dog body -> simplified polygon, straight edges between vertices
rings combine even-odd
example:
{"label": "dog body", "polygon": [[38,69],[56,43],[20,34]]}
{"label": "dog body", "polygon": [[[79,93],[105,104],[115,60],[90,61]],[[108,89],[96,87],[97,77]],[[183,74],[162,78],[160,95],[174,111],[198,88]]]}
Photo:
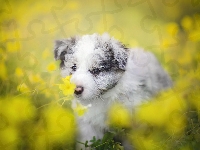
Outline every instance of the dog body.
{"label": "dog body", "polygon": [[88,107],[87,112],[82,116],[77,116],[78,124],[79,128],[78,141],[84,142],[87,140],[91,140],[94,135],[97,139],[102,138],[104,133],[109,130],[105,122],[107,118],[107,113],[110,106],[115,102],[121,103],[131,112],[133,108],[162,90],[168,88],[172,85],[170,77],[167,74],[163,69],[153,54],[149,52],[145,52],[144,50],[139,48],[131,49],[126,48],[123,44],[106,34],[100,35],[94,34],[92,35],[86,35],[81,37],[77,37],[56,41],[55,48],[55,59],[60,59],[61,63],[60,67],[62,76],[72,75],[71,80],[76,85],[75,94],[75,98],[73,101],[72,107],[76,107],[77,102],[79,102],[83,105]]}

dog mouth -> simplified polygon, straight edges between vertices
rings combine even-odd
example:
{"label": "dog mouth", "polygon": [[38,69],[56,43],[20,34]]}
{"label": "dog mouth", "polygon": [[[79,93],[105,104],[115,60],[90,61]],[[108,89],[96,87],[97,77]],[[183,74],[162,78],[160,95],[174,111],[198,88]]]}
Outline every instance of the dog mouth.
{"label": "dog mouth", "polygon": [[89,97],[91,96],[86,97],[85,95],[78,95],[74,94],[75,99],[79,101],[83,106],[87,106],[89,104],[93,104],[97,98],[98,97]]}

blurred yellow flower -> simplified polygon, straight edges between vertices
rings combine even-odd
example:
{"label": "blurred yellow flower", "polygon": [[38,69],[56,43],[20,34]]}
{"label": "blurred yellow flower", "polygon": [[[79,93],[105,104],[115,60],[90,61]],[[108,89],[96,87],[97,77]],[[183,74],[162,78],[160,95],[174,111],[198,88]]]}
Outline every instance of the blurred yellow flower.
{"label": "blurred yellow flower", "polygon": [[69,95],[73,95],[75,87],[76,87],[75,84],[74,84],[70,82],[71,76],[67,76],[67,77],[62,79],[64,83],[65,84],[58,84],[59,88],[63,93],[64,95],[68,96]]}
{"label": "blurred yellow flower", "polygon": [[17,77],[21,77],[25,75],[24,74],[23,70],[19,67],[18,66],[15,70],[15,74]]}
{"label": "blurred yellow flower", "polygon": [[172,23],[168,23],[166,27],[167,32],[172,36],[175,36],[177,33],[179,29],[178,24],[174,22],[170,22]]}
{"label": "blurred yellow flower", "polygon": [[21,84],[17,86],[17,90],[21,92],[21,93],[30,92],[30,90],[28,86],[24,83]]}
{"label": "blurred yellow flower", "polygon": [[170,41],[167,39],[163,39],[161,46],[161,48],[168,48],[170,44]]}
{"label": "blurred yellow flower", "polygon": [[31,143],[31,145],[35,148],[33,149],[41,150],[45,150],[49,148],[50,147],[51,147],[50,143],[49,142],[49,136],[47,141],[47,137],[48,133],[45,131],[44,130],[44,129],[40,127],[40,129],[37,129],[36,134],[38,134],[38,135],[34,137],[34,142]]}
{"label": "blurred yellow flower", "polygon": [[165,127],[165,131],[170,135],[179,136],[181,136],[185,129],[186,125],[186,117],[184,113],[184,111],[174,110],[174,111],[170,113],[169,119],[166,123]]}
{"label": "blurred yellow flower", "polygon": [[187,31],[191,30],[193,27],[193,21],[191,17],[190,16],[186,16],[182,19],[181,23],[182,27]]}
{"label": "blurred yellow flower", "polygon": [[114,106],[113,104],[109,110],[108,114],[108,118],[107,123],[111,126],[115,127],[126,128],[131,127],[132,118],[131,115],[132,115],[123,105],[119,103],[115,103]]}
{"label": "blurred yellow flower", "polygon": [[43,115],[45,122],[44,130],[49,134],[48,136],[52,143],[51,144],[55,143],[66,142],[72,142],[74,137],[75,137],[75,119],[73,113],[73,112],[68,109],[60,107],[57,105],[51,105],[51,106],[44,110],[42,115]]}
{"label": "blurred yellow flower", "polygon": [[136,112],[136,116],[138,120],[141,120],[147,122],[152,125],[155,126],[161,127],[161,126],[165,127],[166,131],[170,134],[174,134],[182,132],[185,126],[185,117],[187,116],[181,115],[185,111],[187,106],[179,94],[175,91],[170,90],[168,91],[163,93],[155,100],[151,101],[147,104],[145,104],[141,105],[139,109]]}
{"label": "blurred yellow flower", "polygon": [[29,76],[29,80],[33,83],[43,82],[42,81],[42,79],[39,74],[30,74]]}
{"label": "blurred yellow flower", "polygon": [[47,70],[50,72],[56,70],[56,66],[54,62],[52,63],[51,63],[47,66]]}
{"label": "blurred yellow flower", "polygon": [[37,64],[38,63],[36,59],[32,57],[30,57],[30,59],[28,61],[29,65],[28,63],[29,66],[33,66]]}
{"label": "blurred yellow flower", "polygon": [[51,54],[48,48],[47,48],[43,51],[42,56],[43,59],[47,59],[47,56],[48,58]]}
{"label": "blurred yellow flower", "polygon": [[7,120],[9,125],[11,125],[15,126],[19,124],[24,121],[27,121],[31,119],[35,116],[36,110],[36,109],[28,98],[20,97],[7,97],[9,98],[2,99],[0,100],[1,102],[0,106],[2,106],[0,112],[6,119]]}
{"label": "blurred yellow flower", "polygon": [[19,43],[15,42],[8,42],[7,45],[7,51],[10,52],[17,52],[19,49]]}
{"label": "blurred yellow flower", "polygon": [[150,132],[150,134],[145,134],[137,130],[136,131],[132,131],[131,135],[130,133],[130,138],[134,144],[134,147],[139,150],[144,150],[142,149],[147,150],[168,150],[170,149],[166,148],[168,146],[164,146],[166,147],[164,149],[162,142],[161,144],[162,139],[163,138],[159,137],[159,133],[154,132]]}
{"label": "blurred yellow flower", "polygon": [[87,106],[84,106],[78,102],[77,102],[75,107],[73,109],[75,113],[79,116],[82,116],[87,112],[88,108]]}
{"label": "blurred yellow flower", "polygon": [[16,128],[9,126],[7,126],[7,127],[0,130],[0,141],[1,145],[0,145],[2,150],[5,148],[7,150],[17,149],[17,144],[15,144],[18,139],[19,141],[19,134]]}

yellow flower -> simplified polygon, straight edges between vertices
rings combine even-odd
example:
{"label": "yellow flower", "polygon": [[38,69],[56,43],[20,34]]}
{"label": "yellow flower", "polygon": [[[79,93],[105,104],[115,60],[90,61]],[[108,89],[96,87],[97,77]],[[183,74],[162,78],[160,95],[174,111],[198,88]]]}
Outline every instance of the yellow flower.
{"label": "yellow flower", "polygon": [[131,116],[130,112],[121,104],[117,103],[113,105],[110,109],[108,113],[108,121],[107,121],[109,125],[117,127],[122,127],[123,129],[123,127],[127,128],[125,127],[130,127],[131,125]]}
{"label": "yellow flower", "polygon": [[156,150],[158,149],[161,150],[168,150],[168,146],[164,146],[166,147],[164,149],[163,146],[161,142],[160,141],[161,137],[159,137],[159,134],[155,132],[151,132],[151,134],[147,134],[149,135],[143,133],[143,132],[136,130],[134,131],[132,131],[130,135],[130,138],[134,144],[134,146],[138,149]]}
{"label": "yellow flower", "polygon": [[[82,116],[87,112],[88,108],[87,106],[84,106],[77,102],[76,105],[77,106],[73,108],[74,112],[79,116]],[[89,107],[90,107],[90,106],[89,105]]]}
{"label": "yellow flower", "polygon": [[9,97],[5,99],[2,99],[0,104],[4,106],[1,108],[0,114],[1,114],[6,117],[7,122],[8,120],[9,125],[16,125],[23,121],[27,121],[35,117],[36,109],[32,104],[30,100],[30,99],[23,97]]}
{"label": "yellow flower", "polygon": [[42,82],[42,79],[39,74],[31,74],[30,73],[29,78],[32,83],[35,83]]}
{"label": "yellow flower", "polygon": [[24,75],[23,70],[19,67],[18,66],[15,70],[15,75],[18,77],[22,77]]}
{"label": "yellow flower", "polygon": [[67,77],[62,79],[64,83],[65,84],[58,84],[59,88],[63,93],[64,95],[68,96],[73,94],[74,92],[75,86],[76,88],[75,84],[74,84],[70,82],[71,76],[67,76]]}
{"label": "yellow flower", "polygon": [[44,130],[48,133],[48,137],[51,141],[53,145],[54,144],[62,141],[67,143],[68,141],[69,143],[73,141],[73,138],[75,134],[75,119],[72,111],[68,109],[64,108],[55,105],[51,105],[41,113],[44,119],[46,124],[45,123]]}
{"label": "yellow flower", "polygon": [[18,52],[16,51],[20,49],[18,49],[19,47],[19,43],[15,42],[8,42],[7,44],[7,48],[8,52]]}
{"label": "yellow flower", "polygon": [[161,46],[163,48],[168,48],[170,44],[170,41],[167,39],[163,39]]}
{"label": "yellow flower", "polygon": [[191,30],[193,27],[193,21],[191,17],[187,16],[186,16],[182,19],[181,24],[186,31]]}
{"label": "yellow flower", "polygon": [[56,66],[55,63],[50,63],[47,67],[47,69],[49,72],[52,71],[56,70]]}
{"label": "yellow flower", "polygon": [[23,93],[27,92],[31,91],[30,90],[26,84],[24,83],[21,84],[17,86],[17,90]]}
{"label": "yellow flower", "polygon": [[184,128],[183,128],[185,125],[185,117],[184,115],[180,115],[186,110],[186,105],[181,96],[179,96],[179,93],[175,91],[171,90],[164,92],[157,98],[158,99],[152,101],[147,104],[141,105],[137,112],[136,113],[136,118],[139,120],[141,120],[150,124],[154,126],[161,127],[165,127],[166,131],[170,134],[177,134],[182,132]]}
{"label": "yellow flower", "polygon": [[48,48],[47,48],[43,51],[42,56],[42,58],[45,59],[49,57],[51,53],[50,52]]}
{"label": "yellow flower", "polygon": [[175,36],[177,33],[179,29],[178,25],[176,25],[178,24],[173,22],[168,24],[167,23],[166,29],[168,33],[172,36]]}
{"label": "yellow flower", "polygon": [[[7,126],[7,127],[0,130],[0,139],[2,140],[0,140],[2,148],[3,149],[6,147],[6,149],[11,149],[9,150],[13,149],[17,149],[17,144],[13,144],[18,140],[19,140],[19,134],[16,128],[9,126]],[[5,145],[6,145],[8,146],[4,146]]]}

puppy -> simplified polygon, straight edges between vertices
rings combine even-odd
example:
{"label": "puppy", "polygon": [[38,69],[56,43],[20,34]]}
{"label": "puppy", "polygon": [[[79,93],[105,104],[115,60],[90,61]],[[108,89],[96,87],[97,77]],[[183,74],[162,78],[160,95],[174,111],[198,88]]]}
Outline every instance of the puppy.
{"label": "puppy", "polygon": [[[128,48],[117,40],[106,33],[102,35],[96,34],[79,37],[73,37],[66,39],[56,41],[55,44],[54,55],[56,60],[61,60],[60,66],[62,77],[72,75],[71,80],[76,86],[74,93],[75,97],[73,101],[72,107],[75,107],[77,101],[86,106],[91,106],[83,116],[77,116],[79,131],[77,140],[83,142],[87,140],[91,140],[94,135],[97,139],[103,137],[104,132],[109,130],[105,121],[107,117],[106,115],[109,108],[115,101],[121,103],[131,111],[136,106],[148,99],[160,91],[170,87],[172,84],[170,77],[168,75],[163,69],[153,54],[149,52],[146,52],[142,49],[138,48],[132,49]],[[77,144],[77,150],[82,146]]]}

